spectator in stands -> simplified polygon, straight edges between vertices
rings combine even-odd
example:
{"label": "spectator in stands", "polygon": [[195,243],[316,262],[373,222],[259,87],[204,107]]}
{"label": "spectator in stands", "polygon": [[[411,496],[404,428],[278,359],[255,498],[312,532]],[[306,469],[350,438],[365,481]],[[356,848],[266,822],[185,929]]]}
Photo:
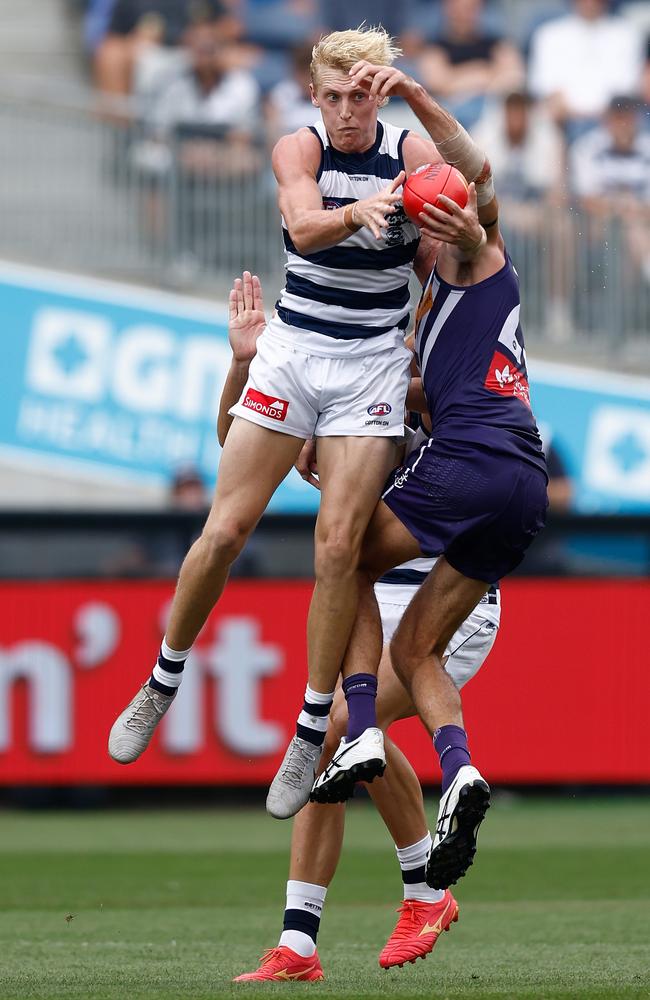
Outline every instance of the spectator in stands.
{"label": "spectator in stands", "polygon": [[232,5],[238,12],[244,24],[246,37],[249,41],[266,49],[286,50],[306,42],[317,29],[316,4],[315,0],[230,0]]}
{"label": "spectator in stands", "polygon": [[505,94],[521,86],[524,79],[524,70],[522,57],[514,45],[502,35],[485,29],[482,24],[483,0],[443,0],[443,27],[420,57],[420,73],[423,82],[434,95],[441,98],[453,114],[467,127],[474,125],[482,112],[486,96]]}
{"label": "spectator in stands", "polygon": [[[222,41],[234,41],[241,34],[241,27],[237,19],[230,15],[221,0],[114,0],[107,32],[96,48],[94,64],[96,84],[101,92],[111,96],[126,97],[134,91],[138,72],[146,77],[164,72],[168,62],[175,68],[174,54],[180,45],[184,34],[191,25],[212,20]],[[140,68],[143,62],[154,63],[153,67]]]}
{"label": "spectator in stands", "polygon": [[536,103],[526,91],[513,91],[501,102],[493,104],[478,123],[472,133],[476,141],[489,151],[490,162],[498,185],[500,202],[538,202],[559,196],[563,180],[564,146],[560,132],[543,107]]}
{"label": "spectator in stands", "polygon": [[169,493],[169,503],[172,508],[178,510],[201,512],[205,512],[210,503],[209,495],[207,491],[202,477],[198,469],[192,465],[179,467],[174,474],[170,484]]}
{"label": "spectator in stands", "polygon": [[86,50],[93,57],[108,32],[116,0],[88,0],[84,11],[83,28],[83,37]]}
{"label": "spectator in stands", "polygon": [[326,31],[337,31],[355,27],[360,23],[373,24],[380,24],[393,36],[399,38],[409,29],[411,17],[417,4],[417,0],[356,0],[351,5],[350,0],[320,0],[319,5],[320,21]]}
{"label": "spectator in stands", "polygon": [[603,113],[612,97],[618,94],[637,94],[640,88],[642,71],[642,38],[640,32],[622,17],[608,12],[608,0],[574,0],[572,13],[544,24],[535,31],[532,38],[529,77],[530,89],[536,97],[546,99],[556,120],[565,126],[570,140],[582,133]]}
{"label": "spectator in stands", "polygon": [[312,55],[312,44],[308,43],[291,50],[291,75],[274,86],[269,93],[266,103],[265,111],[268,131],[269,145],[273,146],[281,136],[308,125],[316,124],[321,118],[319,109],[312,104],[310,94],[310,67]]}
{"label": "spectator in stands", "polygon": [[165,141],[175,136],[179,141],[181,161],[184,172],[203,176],[248,173],[259,167],[259,156],[251,147],[254,130],[258,124],[259,88],[253,76],[246,70],[229,68],[228,54],[213,23],[195,24],[188,32],[185,41],[189,67],[168,84],[159,94],[149,117],[148,127],[158,141]]}
{"label": "spectator in stands", "polygon": [[[515,260],[522,263],[521,277],[530,311],[537,309],[536,321],[545,326],[548,337],[559,342],[569,340],[573,329],[570,302],[572,263],[570,218],[564,209],[558,209],[564,200],[565,154],[562,134],[545,109],[524,91],[514,91],[505,100],[491,106],[473,131],[474,138],[488,150],[503,212],[506,241]],[[524,261],[536,260],[535,268],[526,267]],[[536,294],[542,281],[544,296]]]}
{"label": "spectator in stands", "polygon": [[625,96],[613,98],[600,126],[577,140],[571,150],[571,184],[580,205],[591,217],[595,223],[592,234],[595,240],[602,236],[598,222],[615,218],[623,228],[623,247],[636,272],[641,271],[650,282],[650,134],[641,130],[639,102]]}
{"label": "spectator in stands", "polygon": [[[243,257],[256,267],[255,247],[250,247],[249,228],[241,223],[241,204],[264,206],[269,195],[260,179],[264,164],[264,146],[259,127],[259,87],[253,75],[245,69],[230,69],[228,52],[211,23],[195,24],[185,36],[187,67],[159,92],[145,120],[147,137],[135,143],[130,156],[142,179],[142,220],[151,241],[164,244],[173,257],[178,282],[190,280],[198,267],[209,268],[231,261],[235,271]],[[222,231],[229,234],[227,240],[219,238]],[[174,185],[166,183],[169,177],[174,177]],[[233,183],[237,196],[233,199]]]}

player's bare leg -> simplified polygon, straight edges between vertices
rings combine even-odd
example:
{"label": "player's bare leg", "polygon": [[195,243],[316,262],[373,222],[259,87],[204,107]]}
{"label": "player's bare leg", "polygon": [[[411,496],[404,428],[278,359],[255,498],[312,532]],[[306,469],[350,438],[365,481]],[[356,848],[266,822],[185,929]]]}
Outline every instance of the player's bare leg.
{"label": "player's bare leg", "polygon": [[[410,762],[390,738],[386,736],[386,770],[383,776],[366,787],[393,840],[402,874],[404,902],[398,911],[400,918],[379,956],[379,964],[386,969],[426,957],[443,931],[447,931],[458,918],[459,906],[449,890],[434,890],[425,882],[425,866],[432,844],[426,818],[420,782]],[[377,722],[384,732],[397,720],[411,717],[416,713],[411,699],[393,670],[389,648],[385,646],[379,670],[379,695],[377,705]],[[345,704],[337,695],[332,716],[332,727],[341,734],[345,725]]]}
{"label": "player's bare leg", "polygon": [[[451,893],[433,890],[424,883],[424,864],[431,844],[420,783],[407,758],[390,739],[386,738],[387,767],[384,776],[366,786],[394,841],[404,884],[404,902],[399,910],[400,918],[379,958],[380,966],[387,968],[428,955],[443,930],[447,930],[458,917],[458,906]],[[345,804],[324,805],[309,803],[294,818],[284,928],[277,947],[288,949],[305,961],[317,958],[316,941],[327,890],[334,877],[342,852],[345,818]],[[392,670],[389,651],[385,647],[379,669],[379,690],[377,702],[377,723],[384,729],[397,719],[411,716],[415,711],[408,694]],[[328,761],[346,730],[348,714],[344,695],[340,687],[336,693],[323,753],[324,760]]]}
{"label": "player's bare leg", "polygon": [[262,515],[273,493],[291,468],[303,444],[301,439],[267,429],[236,417],[224,445],[212,507],[201,535],[190,549],[181,569],[162,649],[165,667],[157,663],[153,675],[118,718],[112,728],[109,739],[109,753],[119,763],[129,763],[137,759],[147,746],[157,725],[171,704],[181,680],[184,663],[194,642],[225,586],[230,568]]}
{"label": "player's bare leg", "polygon": [[[267,809],[275,818],[289,818],[308,802],[316,772],[328,714],[356,611],[357,597],[357,565],[365,532],[382,487],[395,460],[395,448],[391,438],[351,437],[323,437],[318,439],[318,468],[321,492],[321,501],[315,536],[315,586],[309,613],[307,630],[309,677],[304,706],[298,720],[297,730],[268,792]],[[374,661],[370,669],[350,680],[347,692],[351,700],[347,762],[356,780],[369,779],[383,771],[385,763],[381,733],[375,726],[376,669],[381,655],[381,628],[374,637]]]}
{"label": "player's bare leg", "polygon": [[213,503],[202,533],[190,549],[181,569],[167,627],[167,641],[172,648],[183,649],[191,646],[224,588],[230,567],[240,553],[267,506],[273,494],[292,467],[304,442],[292,436],[272,431],[236,416],[224,445]]}
{"label": "player's bare leg", "polygon": [[476,847],[477,831],[489,805],[489,787],[480,774],[471,764],[463,722],[460,695],[443,666],[445,650],[454,633],[487,590],[483,582],[468,578],[453,568],[445,558],[441,556],[405,613],[391,642],[391,656],[396,673],[407,689],[420,717],[434,739],[434,745],[439,755],[443,776],[441,805],[432,850],[427,867],[427,882],[437,888],[445,888],[457,881],[472,863]]}
{"label": "player's bare leg", "polygon": [[[380,503],[374,513],[366,533],[360,563],[355,571],[354,587],[356,614],[343,664],[344,686],[355,683],[357,678],[371,677],[376,673],[382,650],[382,628],[378,605],[374,591],[374,583],[384,570],[421,555],[418,543],[384,504]],[[374,742],[367,747],[361,746],[359,752],[354,744],[354,731],[349,720],[347,733],[327,768],[317,778],[311,793],[312,801],[327,803],[343,801],[352,795],[355,783],[360,780],[372,780],[372,776],[382,773],[385,760],[382,747],[373,735],[381,730],[367,730]],[[348,697],[348,706],[352,717],[354,707],[353,702]]]}
{"label": "player's bare leg", "polygon": [[[357,569],[364,535],[389,471],[395,464],[395,447],[391,439],[362,437],[325,437],[318,440],[318,465],[321,488],[321,501],[315,536],[315,585],[309,613],[307,634],[310,685],[318,690],[334,690],[356,614],[357,600]],[[381,638],[375,648],[374,675],[381,655]]]}

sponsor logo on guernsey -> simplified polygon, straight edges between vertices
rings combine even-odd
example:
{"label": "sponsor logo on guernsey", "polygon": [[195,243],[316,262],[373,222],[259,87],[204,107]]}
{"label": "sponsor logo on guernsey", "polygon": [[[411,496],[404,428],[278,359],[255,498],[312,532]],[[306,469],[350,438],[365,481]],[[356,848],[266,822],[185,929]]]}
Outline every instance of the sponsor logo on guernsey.
{"label": "sponsor logo on guernsey", "polygon": [[243,401],[243,406],[256,412],[268,418],[283,422],[286,418],[289,402],[276,397],[267,395],[252,388],[249,388]]}
{"label": "sponsor logo on guernsey", "polygon": [[367,408],[367,412],[370,416],[377,417],[386,416],[392,412],[392,408],[390,404],[386,402],[381,402],[379,403],[373,404]]}
{"label": "sponsor logo on guernsey", "polygon": [[406,484],[409,474],[411,468],[406,468],[405,470],[397,475],[394,481],[394,488],[400,489]]}
{"label": "sponsor logo on guernsey", "polygon": [[530,393],[528,380],[525,371],[521,371],[513,362],[500,352],[496,351],[493,356],[484,384],[484,388],[503,396],[513,396],[521,401],[525,405],[530,409]]}

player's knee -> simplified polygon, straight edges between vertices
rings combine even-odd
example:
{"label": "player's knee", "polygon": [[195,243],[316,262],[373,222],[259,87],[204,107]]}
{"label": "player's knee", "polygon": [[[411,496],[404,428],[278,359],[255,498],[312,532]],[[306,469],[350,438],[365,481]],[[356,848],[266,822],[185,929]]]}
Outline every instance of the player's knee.
{"label": "player's knee", "polygon": [[423,663],[427,663],[427,669],[431,670],[431,655],[435,654],[442,669],[442,661],[445,651],[445,644],[441,641],[434,639],[426,649],[418,649],[413,641],[412,636],[402,633],[399,628],[391,640],[390,649],[392,665],[396,675],[406,689],[410,694],[414,675]]}
{"label": "player's knee", "polygon": [[243,521],[235,518],[212,523],[208,522],[204,528],[201,538],[208,557],[212,562],[230,565],[241,552],[250,533],[250,527]]}
{"label": "player's knee", "polygon": [[348,576],[355,572],[358,560],[360,539],[355,536],[355,532],[346,527],[334,527],[322,533],[316,538],[315,553],[315,575],[318,580],[330,580]]}

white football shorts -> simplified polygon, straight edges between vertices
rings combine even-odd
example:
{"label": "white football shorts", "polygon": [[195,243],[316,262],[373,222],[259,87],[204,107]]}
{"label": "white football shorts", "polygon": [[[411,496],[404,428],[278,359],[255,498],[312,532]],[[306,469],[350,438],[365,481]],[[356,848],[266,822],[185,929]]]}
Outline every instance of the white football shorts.
{"label": "white football shorts", "polygon": [[324,356],[312,354],[277,337],[268,326],[257,341],[257,353],[250,366],[248,381],[238,402],[229,411],[231,415],[242,417],[262,426],[301,438],[343,436],[402,437],[404,430],[404,412],[412,354],[402,343],[377,353],[359,356]]}
{"label": "white football shorts", "polygon": [[[500,604],[481,603],[472,611],[453,636],[446,650],[447,660],[445,667],[455,686],[460,689],[477,673],[489,654],[495,641],[500,623]],[[382,624],[384,646],[390,642],[406,609],[419,589],[418,585],[378,583],[374,587],[379,607]]]}

